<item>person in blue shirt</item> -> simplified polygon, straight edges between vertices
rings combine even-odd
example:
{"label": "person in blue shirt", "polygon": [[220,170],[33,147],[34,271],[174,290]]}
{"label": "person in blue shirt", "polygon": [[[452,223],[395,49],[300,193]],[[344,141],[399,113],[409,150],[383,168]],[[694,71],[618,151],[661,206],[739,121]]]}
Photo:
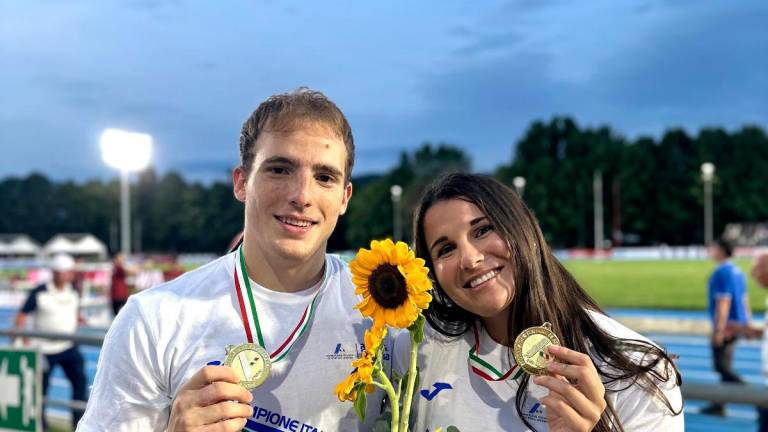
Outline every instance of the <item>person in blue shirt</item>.
{"label": "person in blue shirt", "polygon": [[[743,383],[743,379],[734,372],[732,365],[736,336],[727,334],[726,329],[728,325],[748,325],[751,320],[751,313],[748,302],[746,287],[746,278],[742,271],[730,261],[733,253],[733,244],[723,239],[719,239],[711,248],[712,258],[719,264],[708,280],[708,298],[709,312],[712,323],[712,332],[711,343],[714,368],[720,374],[722,382]],[[702,409],[701,413],[717,415],[724,415],[724,406],[720,404],[712,404]]]}

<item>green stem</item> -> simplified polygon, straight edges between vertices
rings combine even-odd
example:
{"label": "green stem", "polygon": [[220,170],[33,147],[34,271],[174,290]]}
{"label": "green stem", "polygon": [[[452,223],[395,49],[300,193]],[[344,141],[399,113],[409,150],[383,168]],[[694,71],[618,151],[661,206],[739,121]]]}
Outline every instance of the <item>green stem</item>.
{"label": "green stem", "polygon": [[417,362],[417,353],[418,343],[414,341],[412,336],[411,341],[410,361],[407,386],[405,394],[405,400],[404,402],[402,416],[400,420],[400,427],[399,432],[408,432],[409,422],[409,418],[417,372],[416,374]]}
{"label": "green stem", "polygon": [[392,409],[391,430],[390,432],[398,432],[399,416],[400,412],[399,401],[396,394],[391,382],[387,376],[382,370],[377,368],[375,371],[376,377],[383,383],[383,387],[387,394],[390,399]]}

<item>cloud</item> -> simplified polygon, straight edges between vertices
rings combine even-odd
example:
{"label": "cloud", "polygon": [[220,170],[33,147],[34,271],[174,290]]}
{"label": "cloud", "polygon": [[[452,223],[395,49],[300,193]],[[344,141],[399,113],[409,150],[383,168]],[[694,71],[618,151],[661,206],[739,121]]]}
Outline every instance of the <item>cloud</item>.
{"label": "cloud", "polygon": [[[571,115],[582,125],[608,124],[621,135],[657,134],[670,127],[679,126],[694,130],[707,125],[720,125],[731,128],[768,118],[768,55],[767,8],[762,6],[735,8],[730,4],[705,8],[655,5],[639,18],[630,8],[621,17],[624,21],[605,26],[585,39],[585,30],[594,28],[595,23],[583,22],[574,38],[568,38],[571,23],[564,22],[564,37],[549,40],[532,33],[525,38],[540,40],[538,44],[520,43],[520,35],[511,30],[507,41],[503,31],[486,46],[477,43],[478,52],[498,47],[493,56],[468,56],[465,62],[439,68],[424,80],[423,87],[430,109],[420,120],[425,129],[440,131],[471,149],[479,168],[498,166],[498,154],[535,119],[546,119],[559,114]],[[465,32],[476,42],[493,33],[493,29],[483,29],[485,36]]]}

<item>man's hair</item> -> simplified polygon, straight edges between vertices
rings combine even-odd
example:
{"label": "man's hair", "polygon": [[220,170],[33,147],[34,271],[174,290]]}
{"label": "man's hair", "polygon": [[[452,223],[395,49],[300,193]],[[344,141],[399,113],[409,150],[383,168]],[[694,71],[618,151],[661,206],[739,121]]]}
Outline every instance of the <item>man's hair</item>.
{"label": "man's hair", "polygon": [[345,183],[349,182],[354,162],[355,149],[351,128],[346,118],[339,108],[321,92],[304,87],[300,87],[294,91],[272,96],[260,104],[243,125],[240,137],[240,151],[241,167],[246,173],[250,171],[256,152],[255,144],[260,134],[264,132],[290,133],[308,125],[320,125],[326,127],[344,141],[347,154],[345,169]]}
{"label": "man's hair", "polygon": [[732,242],[724,238],[720,238],[715,241],[717,242],[716,243],[717,247],[721,249],[725,255],[725,256],[729,258],[732,257],[733,253],[734,246]]}

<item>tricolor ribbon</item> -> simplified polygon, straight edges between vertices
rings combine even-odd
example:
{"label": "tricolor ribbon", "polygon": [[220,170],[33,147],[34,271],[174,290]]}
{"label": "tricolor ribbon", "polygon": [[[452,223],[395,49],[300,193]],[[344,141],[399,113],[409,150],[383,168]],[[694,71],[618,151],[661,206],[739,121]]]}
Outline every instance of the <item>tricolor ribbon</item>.
{"label": "tricolor ribbon", "polygon": [[[245,260],[241,245],[235,254],[235,263],[234,282],[241,314],[247,339],[249,343],[256,343],[266,349],[259,321],[258,314],[246,268]],[[315,303],[321,290],[318,290],[310,303],[305,309],[297,325],[283,343],[269,355],[273,363],[281,360],[287,355],[306,330],[312,320],[315,308]],[[254,334],[257,340],[254,342]]]}
{"label": "tricolor ribbon", "polygon": [[486,361],[481,358],[478,354],[480,347],[480,337],[478,327],[475,323],[473,327],[475,339],[475,344],[468,352],[468,358],[470,366],[473,372],[488,381],[503,381],[509,379],[517,379],[525,372],[517,364],[513,365],[510,369],[505,372],[502,372]]}

